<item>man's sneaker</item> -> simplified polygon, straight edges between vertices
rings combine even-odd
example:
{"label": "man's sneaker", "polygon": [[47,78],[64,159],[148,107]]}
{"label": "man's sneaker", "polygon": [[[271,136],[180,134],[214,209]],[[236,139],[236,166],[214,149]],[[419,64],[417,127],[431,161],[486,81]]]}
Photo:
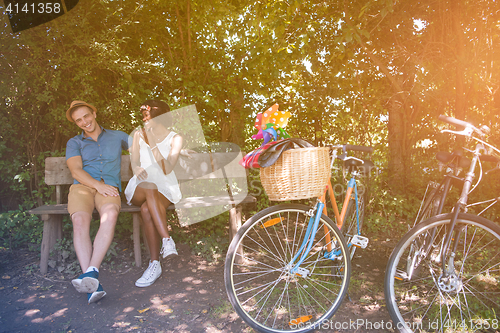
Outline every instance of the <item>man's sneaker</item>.
{"label": "man's sneaker", "polygon": [[96,302],[103,298],[106,294],[106,293],[103,289],[102,285],[99,282],[97,290],[91,293],[89,293],[87,294],[88,298],[88,304]]}
{"label": "man's sneaker", "polygon": [[162,272],[161,266],[159,261],[155,260],[152,262],[150,261],[148,267],[143,274],[141,278],[140,278],[134,283],[138,287],[146,287],[152,285],[160,276]]}
{"label": "man's sneaker", "polygon": [[162,241],[162,248],[160,252],[163,256],[163,258],[173,254],[178,255],[176,248],[175,243],[171,237],[169,238],[163,238]]}
{"label": "man's sneaker", "polygon": [[98,278],[99,274],[97,271],[93,270],[93,271],[82,274],[77,278],[72,280],[72,283],[76,290],[81,293],[91,293],[95,292],[98,288],[99,284]]}

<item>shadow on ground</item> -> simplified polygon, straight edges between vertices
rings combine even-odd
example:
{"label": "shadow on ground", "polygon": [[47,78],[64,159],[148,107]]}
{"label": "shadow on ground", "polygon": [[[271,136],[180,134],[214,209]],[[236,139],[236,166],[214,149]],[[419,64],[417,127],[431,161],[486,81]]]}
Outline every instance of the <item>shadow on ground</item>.
{"label": "shadow on ground", "polygon": [[[107,264],[101,268],[100,280],[107,294],[100,302],[88,305],[86,294],[80,294],[75,291],[70,282],[74,276],[66,276],[51,268],[44,277],[38,272],[38,254],[24,250],[0,253],[0,332],[203,332],[254,332],[236,315],[227,299],[224,284],[222,262],[212,263],[192,254],[188,245],[178,244],[179,255],[162,262],[163,274],[152,287],[136,288],[133,283],[142,273],[144,268],[134,267],[130,247],[118,247],[120,254],[113,265]],[[391,246],[385,241],[372,240],[368,248],[358,252],[354,260],[349,297],[323,331],[328,332],[394,332],[387,323],[391,323],[383,300],[383,277]],[[144,267],[148,260],[143,257]]]}

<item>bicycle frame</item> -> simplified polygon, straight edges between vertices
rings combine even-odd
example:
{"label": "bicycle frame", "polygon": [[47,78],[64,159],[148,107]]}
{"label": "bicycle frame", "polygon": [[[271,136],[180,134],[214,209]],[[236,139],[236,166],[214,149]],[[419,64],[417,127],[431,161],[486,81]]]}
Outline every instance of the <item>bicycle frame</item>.
{"label": "bicycle frame", "polygon": [[[441,261],[443,272],[443,277],[445,278],[453,272],[452,267],[445,268],[447,267],[446,258],[446,254],[449,249],[456,223],[459,212],[466,212],[466,207],[468,198],[474,177],[476,165],[481,155],[481,151],[485,151],[483,143],[478,143],[473,153],[474,155],[471,162],[468,173],[465,175],[464,183],[460,197],[453,210],[453,215],[450,224],[449,230],[447,233],[441,255]],[[450,253],[450,258],[448,266],[453,266],[453,257],[460,238],[461,233],[460,230],[454,240],[455,244],[454,244],[452,253]]]}
{"label": "bicycle frame", "polygon": [[[469,168],[469,170],[465,176],[461,194],[453,209],[452,213],[453,213],[449,228],[446,235],[441,254],[441,262],[443,273],[443,277],[446,278],[454,272],[454,264],[453,259],[461,236],[462,230],[457,231],[456,237],[453,237],[457,219],[459,212],[467,212],[467,204],[469,193],[471,192],[472,182],[474,178],[476,166],[480,160],[482,152],[488,153],[486,147],[490,148],[495,154],[500,154],[500,150],[479,138],[473,136],[473,133],[477,133],[483,139],[485,135],[482,131],[467,123],[456,119],[440,116],[439,119],[451,124],[466,127],[461,131],[444,130],[441,132],[446,132],[471,138],[477,142],[475,149],[472,151],[473,155]],[[450,247],[452,240],[454,241],[447,268],[446,255]],[[482,168],[481,170],[481,176],[482,178]],[[480,177],[478,184],[481,179]],[[491,204],[488,208],[492,206]]]}
{"label": "bicycle frame", "polygon": [[[326,195],[329,195],[331,204],[339,230],[342,228],[343,221],[348,207],[349,202],[354,191],[354,193],[356,206],[357,234],[360,235],[359,225],[358,194],[355,176],[352,176],[348,183],[346,193],[341,212],[339,212],[330,177],[323,194],[317,201],[316,205],[310,211],[311,217],[309,221],[304,240],[296,254],[289,264],[294,266],[291,271],[293,273],[300,274],[299,267],[306,258],[313,245],[313,239],[315,238],[321,214],[328,216],[326,202]],[[325,238],[327,245],[327,251],[324,255],[326,259],[335,260],[341,254],[338,251],[332,252],[330,232],[324,226]],[[336,153],[333,153],[330,168],[330,170],[336,157]],[[348,248],[355,245],[349,242]],[[298,258],[298,262],[294,263]]]}

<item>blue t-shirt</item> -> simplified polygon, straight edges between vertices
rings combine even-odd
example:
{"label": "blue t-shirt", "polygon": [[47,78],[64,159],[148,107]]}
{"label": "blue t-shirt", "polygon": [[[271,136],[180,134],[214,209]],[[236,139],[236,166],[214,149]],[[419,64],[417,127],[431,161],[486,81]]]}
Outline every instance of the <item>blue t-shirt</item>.
{"label": "blue t-shirt", "polygon": [[[97,142],[90,137],[84,137],[83,133],[76,136],[68,140],[66,148],[66,160],[75,156],[81,156],[82,160],[83,170],[95,179],[99,181],[104,180],[105,184],[111,185],[117,187],[121,190],[121,151],[129,149],[129,135],[121,131],[105,129],[101,128],[102,131],[98,137]],[[74,180],[74,184],[78,184],[78,180]]]}

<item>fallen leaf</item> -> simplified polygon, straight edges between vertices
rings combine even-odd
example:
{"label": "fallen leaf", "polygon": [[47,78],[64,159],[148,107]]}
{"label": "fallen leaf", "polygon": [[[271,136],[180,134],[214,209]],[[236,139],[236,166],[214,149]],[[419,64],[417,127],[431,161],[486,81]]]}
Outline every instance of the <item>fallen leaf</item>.
{"label": "fallen leaf", "polygon": [[138,312],[142,314],[143,313],[149,310],[150,308],[149,307],[141,310],[138,310]]}
{"label": "fallen leaf", "polygon": [[203,312],[201,313],[205,314],[209,311],[205,309],[201,311]]}
{"label": "fallen leaf", "polygon": [[169,308],[163,311],[166,313],[173,313],[173,310]]}
{"label": "fallen leaf", "polygon": [[11,277],[7,275],[3,275],[5,276],[1,276],[3,277],[1,278],[6,280],[7,279],[11,279]]}

